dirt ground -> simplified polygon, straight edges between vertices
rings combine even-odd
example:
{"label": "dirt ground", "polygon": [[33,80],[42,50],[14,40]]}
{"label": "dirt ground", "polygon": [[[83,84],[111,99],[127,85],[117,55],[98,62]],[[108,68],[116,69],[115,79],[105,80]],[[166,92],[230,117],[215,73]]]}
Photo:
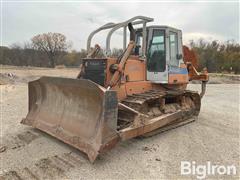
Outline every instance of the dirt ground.
{"label": "dirt ground", "polygon": [[[40,131],[24,125],[20,124],[21,119],[26,116],[28,109],[28,93],[27,82],[44,75],[52,76],[75,77],[78,73],[78,69],[19,68],[6,66],[3,66],[0,72],[5,78],[4,83],[0,84],[1,92],[1,123],[0,174],[0,178],[11,179],[116,179],[127,179],[131,178],[140,179],[177,179],[196,178],[196,176],[184,176],[180,175],[180,165],[181,161],[194,161],[198,164],[205,164],[210,160],[212,164],[225,165],[235,165],[237,168],[237,175],[233,176],[219,176],[220,178],[229,179],[234,178],[239,179],[240,143],[239,105],[240,91],[238,80],[227,81],[234,84],[220,84],[212,83],[207,85],[207,90],[202,102],[201,112],[197,121],[181,127],[147,138],[142,139],[138,138],[122,142],[110,151],[102,155],[92,165],[83,153],[67,145]],[[190,84],[188,89],[200,90],[200,84]],[[222,82],[221,77],[217,77],[217,81]],[[6,80],[11,72],[10,78],[8,78],[13,80]],[[208,178],[214,178],[217,176],[208,176]]]}

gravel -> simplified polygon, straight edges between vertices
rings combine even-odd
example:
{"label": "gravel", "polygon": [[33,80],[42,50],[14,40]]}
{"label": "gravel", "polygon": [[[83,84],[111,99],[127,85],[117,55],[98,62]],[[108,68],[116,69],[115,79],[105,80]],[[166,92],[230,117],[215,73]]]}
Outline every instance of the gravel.
{"label": "gravel", "polygon": [[[9,84],[0,85],[2,95],[1,102],[1,147],[7,148],[2,152],[0,152],[0,159],[1,163],[0,174],[7,179],[78,179],[82,178],[87,179],[120,179],[133,178],[138,179],[142,178],[163,179],[196,178],[196,176],[182,176],[180,173],[180,165],[181,161],[194,161],[198,164],[205,164],[210,160],[212,164],[229,165],[235,165],[237,168],[237,175],[233,176],[219,176],[221,178],[239,178],[240,143],[239,138],[239,118],[239,92],[240,88],[239,84],[208,84],[206,94],[203,99],[201,111],[197,121],[181,127],[147,138],[135,138],[119,144],[113,149],[100,156],[93,165],[90,163],[85,154],[40,131],[24,125],[20,124],[21,119],[26,116],[28,109],[28,89],[26,83]],[[19,77],[26,78],[38,77],[44,74],[59,76],[75,77],[78,72],[78,69],[71,70],[59,69],[55,70],[43,69],[28,69],[29,73],[24,69],[15,68],[10,71]],[[190,84],[189,88],[195,90],[200,90],[200,84]],[[5,68],[2,73],[9,72],[9,69]],[[218,176],[209,176],[209,178],[214,178]]]}

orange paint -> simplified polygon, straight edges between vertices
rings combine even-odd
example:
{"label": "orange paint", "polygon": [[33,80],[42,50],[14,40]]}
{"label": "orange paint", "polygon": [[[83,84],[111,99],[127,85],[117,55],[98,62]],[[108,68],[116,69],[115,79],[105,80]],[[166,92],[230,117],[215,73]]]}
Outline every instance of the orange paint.
{"label": "orange paint", "polygon": [[188,83],[188,74],[169,74],[168,79],[168,83],[171,84],[181,84]]}
{"label": "orange paint", "polygon": [[[121,75],[121,79],[116,86],[115,85],[112,89],[117,91],[117,93],[119,101],[125,98],[129,95],[142,93],[146,91],[148,91],[152,89],[160,89],[164,90],[166,86],[167,87],[175,86],[179,86],[186,85],[189,81],[189,75],[187,74],[169,74],[168,79],[168,84],[163,84],[165,85],[153,83],[151,81],[147,81],[146,78],[146,61],[141,60],[136,56],[130,56],[126,63],[124,68],[123,69],[123,74]],[[109,70],[111,65],[117,63],[117,59],[115,58],[108,58],[107,60],[107,64],[105,84],[105,88],[107,88],[110,81],[113,75],[113,73]],[[181,68],[186,68],[186,64],[182,63],[181,62],[180,67]]]}

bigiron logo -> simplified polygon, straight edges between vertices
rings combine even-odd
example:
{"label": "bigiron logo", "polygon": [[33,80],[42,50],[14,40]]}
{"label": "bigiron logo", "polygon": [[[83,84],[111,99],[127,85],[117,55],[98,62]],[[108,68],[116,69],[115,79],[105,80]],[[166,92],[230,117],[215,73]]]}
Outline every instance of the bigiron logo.
{"label": "bigiron logo", "polygon": [[191,162],[187,161],[181,161],[181,175],[192,175],[196,176],[197,179],[203,179],[210,175],[214,176],[215,175],[235,175],[237,174],[237,170],[235,165],[226,165],[228,166],[222,165],[215,165],[213,164],[209,161],[206,162],[206,164],[196,164],[195,160]]}

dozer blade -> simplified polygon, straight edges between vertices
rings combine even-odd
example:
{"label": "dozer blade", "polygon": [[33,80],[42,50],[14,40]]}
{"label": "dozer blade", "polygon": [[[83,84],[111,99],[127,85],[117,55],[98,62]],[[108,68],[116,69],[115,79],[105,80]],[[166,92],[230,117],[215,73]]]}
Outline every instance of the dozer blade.
{"label": "dozer blade", "polygon": [[22,120],[22,123],[39,129],[77,148],[87,154],[91,162],[95,160],[98,154],[106,149],[110,148],[116,144],[119,139],[116,131],[117,127],[117,123],[118,101],[116,92],[111,90],[107,90],[91,81],[86,80],[51,77],[43,77],[38,80],[29,82],[28,86],[29,90],[29,111],[26,118]]}

